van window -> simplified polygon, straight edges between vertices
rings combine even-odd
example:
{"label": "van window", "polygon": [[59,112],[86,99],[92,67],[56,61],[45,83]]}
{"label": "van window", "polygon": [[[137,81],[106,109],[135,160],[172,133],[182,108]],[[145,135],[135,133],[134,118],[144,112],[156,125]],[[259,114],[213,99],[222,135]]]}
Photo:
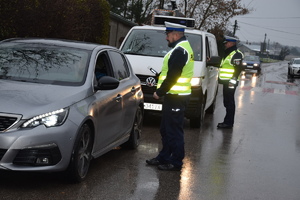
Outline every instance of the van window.
{"label": "van window", "polygon": [[216,41],[214,37],[210,36],[207,36],[210,53],[210,56],[208,57],[214,56],[218,56],[218,50],[217,43],[214,41]]}
{"label": "van window", "polygon": [[[168,42],[166,41],[165,30],[133,30],[130,34],[122,47],[121,51],[122,51],[126,54],[141,55],[145,56],[164,57],[167,52],[171,50],[168,46]],[[202,35],[191,34],[186,32],[185,34],[191,45],[194,51],[195,61],[202,61]]]}
{"label": "van window", "polygon": [[133,30],[125,42],[121,50],[126,54],[134,54],[138,55],[153,56],[162,57],[171,49],[167,46],[167,42],[165,39],[165,34],[163,30]]}

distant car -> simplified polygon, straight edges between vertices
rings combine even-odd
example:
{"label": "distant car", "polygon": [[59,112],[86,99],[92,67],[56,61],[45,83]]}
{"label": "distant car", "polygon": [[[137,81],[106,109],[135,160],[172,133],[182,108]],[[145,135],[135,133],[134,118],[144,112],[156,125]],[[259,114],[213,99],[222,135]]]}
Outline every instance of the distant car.
{"label": "distant car", "polygon": [[299,76],[300,76],[300,58],[295,58],[291,60],[288,64],[288,74],[290,77]]}
{"label": "distant car", "polygon": [[261,62],[259,56],[248,55],[244,57],[243,62],[243,66],[246,71],[249,70],[256,70],[258,74],[259,73],[261,72]]}
{"label": "distant car", "polygon": [[91,159],[98,157],[121,144],[130,148],[138,147],[141,131],[143,112],[143,95],[141,88],[140,81],[132,71],[131,66],[124,54],[116,48],[104,45],[62,40],[36,39],[9,39],[0,42],[0,169],[12,171],[35,171],[44,172],[65,171],[74,182],[81,182],[87,175]]}

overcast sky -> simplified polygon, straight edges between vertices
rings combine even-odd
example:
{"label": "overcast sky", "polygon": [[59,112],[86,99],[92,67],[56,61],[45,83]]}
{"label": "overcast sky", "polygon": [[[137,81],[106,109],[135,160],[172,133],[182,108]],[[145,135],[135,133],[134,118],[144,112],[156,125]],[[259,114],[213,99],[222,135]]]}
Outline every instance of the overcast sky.
{"label": "overcast sky", "polygon": [[266,42],[270,42],[271,45],[273,42],[277,42],[282,45],[295,46],[300,47],[300,0],[241,0],[242,5],[246,6],[248,8],[253,8],[253,10],[250,14],[236,17],[231,20],[233,26],[236,19],[240,29],[236,31],[236,35],[241,41],[258,42],[263,42],[265,38],[265,34],[267,34],[266,38]]}

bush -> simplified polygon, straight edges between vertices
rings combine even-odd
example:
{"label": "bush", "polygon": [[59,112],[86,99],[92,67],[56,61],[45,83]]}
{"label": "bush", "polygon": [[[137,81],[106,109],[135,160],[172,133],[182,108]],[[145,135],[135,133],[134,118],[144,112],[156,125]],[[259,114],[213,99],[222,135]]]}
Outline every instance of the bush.
{"label": "bush", "polygon": [[1,15],[0,22],[0,40],[15,37],[31,37],[54,38],[68,39],[106,44],[108,44],[109,30],[109,5],[106,0],[25,0],[0,0],[0,11]]}

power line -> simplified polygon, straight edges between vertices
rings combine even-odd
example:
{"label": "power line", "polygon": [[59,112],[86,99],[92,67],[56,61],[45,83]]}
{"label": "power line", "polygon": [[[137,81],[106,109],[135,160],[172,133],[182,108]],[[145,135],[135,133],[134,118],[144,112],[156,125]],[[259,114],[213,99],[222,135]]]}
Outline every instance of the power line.
{"label": "power line", "polygon": [[300,17],[238,17],[241,18],[245,18],[250,19],[248,18],[253,19],[272,19],[270,20],[279,19],[300,19]]}
{"label": "power line", "polygon": [[239,21],[239,23],[246,24],[247,25],[256,27],[265,29],[274,31],[284,33],[295,35],[300,36],[300,34],[296,33],[292,33],[285,31],[278,30],[270,28],[259,26],[247,23]]}
{"label": "power line", "polygon": [[[246,29],[251,26],[244,27],[246,26],[244,26],[240,29],[238,29],[238,35],[244,37],[242,38],[246,41],[258,42],[257,41],[263,42],[260,40],[262,39],[262,35],[260,34],[256,34],[256,32],[251,30]],[[267,35],[272,38],[273,42],[274,41],[278,40],[277,41],[281,39],[288,40],[294,42],[299,42],[299,39],[294,39],[290,37],[282,37],[277,35],[269,34]],[[298,45],[290,44],[290,46],[296,46]],[[250,35],[248,34],[251,33]],[[300,47],[299,44],[298,46]],[[275,39],[276,38],[278,39]]]}

